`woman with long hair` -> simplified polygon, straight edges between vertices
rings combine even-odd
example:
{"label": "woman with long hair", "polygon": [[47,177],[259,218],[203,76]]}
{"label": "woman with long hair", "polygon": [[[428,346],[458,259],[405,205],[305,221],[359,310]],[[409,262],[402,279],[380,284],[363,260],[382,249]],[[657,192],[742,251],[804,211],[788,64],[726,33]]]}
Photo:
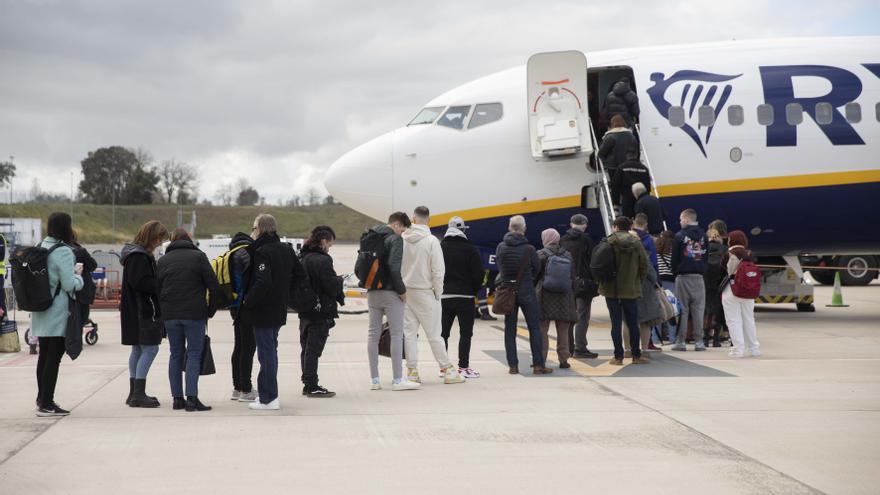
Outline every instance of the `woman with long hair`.
{"label": "woman with long hair", "polygon": [[38,390],[36,415],[40,417],[67,416],[70,412],[63,409],[55,403],[54,396],[61,359],[65,352],[65,334],[67,326],[70,299],[75,297],[74,293],[83,288],[82,265],[75,262],[75,256],[71,245],[74,241],[71,217],[65,213],[55,212],[48,217],[47,236],[41,243],[41,247],[50,250],[47,262],[49,276],[50,290],[54,297],[52,304],[47,310],[32,313],[31,331],[39,340],[39,354],[36,372]]}
{"label": "woman with long hair", "polygon": [[159,221],[150,221],[141,226],[133,241],[125,244],[122,251],[121,260],[123,267],[121,301],[120,305],[122,344],[131,346],[129,361],[130,391],[126,404],[132,407],[156,407],[160,405],[155,397],[147,396],[145,392],[147,374],[155,357],[164,334],[161,318],[158,296],[157,267],[153,252],[168,236],[168,230]]}

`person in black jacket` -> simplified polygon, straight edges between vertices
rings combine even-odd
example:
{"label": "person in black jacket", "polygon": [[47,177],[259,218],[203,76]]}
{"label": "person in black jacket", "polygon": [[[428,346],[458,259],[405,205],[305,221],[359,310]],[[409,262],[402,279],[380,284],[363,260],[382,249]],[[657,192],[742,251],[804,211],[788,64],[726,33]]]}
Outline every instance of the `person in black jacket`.
{"label": "person in black jacket", "polygon": [[96,285],[92,277],[92,273],[97,269],[97,262],[84,247],[77,243],[76,234],[74,232],[74,241],[72,245],[75,257],[75,263],[83,263],[83,270],[82,274],[83,282],[83,288],[76,292],[77,306],[80,310],[80,321],[85,325],[90,322],[90,306],[94,301],[96,290]]}
{"label": "person in black jacket", "polygon": [[156,275],[156,262],[152,252],[168,237],[168,230],[158,221],[150,221],[141,226],[132,243],[128,243],[123,247],[120,260],[123,266],[120,308],[121,332],[121,343],[132,347],[129,359],[130,391],[126,403],[132,407],[159,407],[160,403],[155,397],[146,395],[145,390],[147,374],[156,355],[164,333],[161,324],[155,324],[161,317],[161,310],[158,298],[158,285]]}
{"label": "person in black jacket", "polygon": [[629,78],[624,77],[613,85],[605,100],[605,109],[606,115],[612,116],[619,115],[625,120],[627,127],[633,127],[633,125],[638,119],[640,111],[638,97],[630,86]]}
{"label": "person in black jacket", "polygon": [[454,321],[458,318],[460,333],[458,353],[458,372],[466,378],[479,378],[480,374],[469,366],[469,358],[475,317],[474,306],[475,296],[481,288],[484,275],[484,271],[479,251],[468,239],[465,232],[469,228],[461,217],[455,216],[450,219],[446,233],[440,244],[443,254],[445,269],[442,298],[441,334],[448,350],[448,341]]}
{"label": "person in black jacket", "polygon": [[685,351],[688,320],[692,321],[695,351],[706,351],[703,339],[703,322],[706,298],[704,275],[707,269],[708,239],[705,232],[699,227],[696,210],[686,209],[680,213],[681,230],[677,233],[672,245],[671,268],[676,277],[675,282],[675,294],[682,306],[676,341],[672,348],[673,351]]}
{"label": "person in black jacket", "polygon": [[627,160],[626,156],[629,151],[638,150],[638,144],[633,133],[626,125],[624,118],[619,115],[614,115],[611,119],[611,127],[604,135],[598,153],[599,158],[601,159],[604,166],[612,176],[619,166]]}
{"label": "person in black jacket", "polygon": [[[498,279],[503,282],[514,282],[518,284],[514,311],[505,316],[505,349],[510,374],[519,374],[516,344],[518,313],[522,309],[527,325],[532,356],[533,374],[548,374],[554,371],[546,367],[543,357],[543,339],[540,329],[540,311],[533,281],[541,267],[537,252],[529,243],[525,236],[526,224],[523,216],[517,215],[510,218],[509,231],[496,249],[496,261],[499,271]],[[523,274],[518,278],[519,271]]]}
{"label": "person in black jacket", "polygon": [[333,397],[337,395],[318,384],[318,361],[322,353],[329,335],[329,330],[335,326],[335,319],[339,317],[336,304],[344,305],[343,279],[336,274],[329,251],[337,237],[330,226],[317,226],[312,231],[301,252],[303,268],[308,276],[311,288],[318,297],[319,305],[315,310],[299,313],[300,324],[301,362],[303,389],[303,395],[314,398]]}
{"label": "person in black jacket", "polygon": [[234,251],[231,256],[230,269],[230,275],[232,279],[233,290],[238,296],[230,308],[230,314],[233,320],[234,338],[234,345],[231,360],[232,377],[234,389],[230,399],[242,402],[255,402],[257,395],[253,389],[252,378],[253,362],[256,346],[252,325],[240,308],[251,267],[251,254],[246,248],[253,243],[253,239],[247,234],[240,232],[234,235],[229,245],[229,249]]}
{"label": "person in black jacket", "polygon": [[636,183],[642,183],[649,191],[652,185],[650,173],[646,166],[640,162],[637,151],[631,151],[627,153],[627,161],[621,164],[611,181],[610,185],[612,194],[612,200],[621,206],[621,215],[632,219],[635,215],[635,198],[632,193],[632,185]]}
{"label": "person in black jacket", "polygon": [[256,241],[247,249],[252,253],[253,264],[241,309],[247,319],[252,322],[260,365],[258,377],[259,401],[249,404],[250,408],[256,410],[280,410],[277,379],[278,363],[277,353],[279,329],[287,322],[287,309],[292,285],[306,275],[290,243],[282,243],[277,233],[277,224],[275,218],[268,214],[261,214],[255,219],[252,231]]}
{"label": "person in black jacket", "polygon": [[[158,262],[159,301],[170,346],[168,374],[173,401],[173,410],[206,411],[212,408],[201,403],[198,397],[198,381],[200,373],[206,332],[206,320],[214,314],[216,306],[206,299],[206,293],[216,296],[220,290],[217,278],[205,254],[194,245],[188,233],[184,229],[178,228],[172,232],[171,242]],[[185,353],[186,357],[186,400],[182,380]]]}
{"label": "person in black jacket", "polygon": [[588,220],[586,216],[581,214],[574,214],[570,220],[570,228],[561,239],[560,245],[572,255],[577,277],[576,282],[575,300],[578,320],[570,330],[573,334],[569,340],[571,348],[571,354],[578,358],[585,358],[594,359],[599,355],[589,350],[587,336],[591,311],[592,300],[597,295],[596,290],[597,286],[593,280],[590,264],[594,243],[587,232]]}
{"label": "person in black jacket", "polygon": [[636,198],[634,209],[634,214],[644,213],[648,219],[648,232],[655,237],[659,236],[664,230],[664,221],[666,218],[665,212],[662,207],[658,198],[651,195],[645,184],[638,182],[631,187],[634,199]]}

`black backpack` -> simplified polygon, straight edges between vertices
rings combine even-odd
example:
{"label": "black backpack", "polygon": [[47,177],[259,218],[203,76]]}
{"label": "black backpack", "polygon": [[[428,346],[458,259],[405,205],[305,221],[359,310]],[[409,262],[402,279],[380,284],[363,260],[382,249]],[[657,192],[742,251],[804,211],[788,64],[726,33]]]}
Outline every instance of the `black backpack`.
{"label": "black backpack", "polygon": [[388,234],[378,232],[374,229],[370,229],[361,236],[359,249],[355,267],[355,275],[359,278],[359,287],[369,289],[383,289],[387,284],[388,277],[387,258],[387,254],[385,244],[385,240]]}
{"label": "black backpack", "polygon": [[61,284],[59,283],[54,294],[51,293],[48,266],[48,256],[56,249],[64,244],[60,242],[48,249],[38,246],[17,249],[11,257],[13,290],[19,309],[34,312],[45,311],[50,308],[55,298],[61,292]]}
{"label": "black backpack", "polygon": [[590,268],[594,279],[601,282],[610,282],[615,280],[617,276],[617,269],[613,246],[604,238],[593,250],[590,263]]}
{"label": "black backpack", "polygon": [[303,277],[292,278],[290,293],[290,307],[299,313],[314,312],[320,312],[321,306],[319,298],[312,285],[304,262],[306,258],[302,257],[297,261],[303,265]]}
{"label": "black backpack", "polygon": [[718,287],[726,274],[726,267],[722,266],[724,257],[727,252],[727,246],[720,243],[710,242],[708,246],[707,265],[707,270],[704,276],[707,287],[714,289]]}

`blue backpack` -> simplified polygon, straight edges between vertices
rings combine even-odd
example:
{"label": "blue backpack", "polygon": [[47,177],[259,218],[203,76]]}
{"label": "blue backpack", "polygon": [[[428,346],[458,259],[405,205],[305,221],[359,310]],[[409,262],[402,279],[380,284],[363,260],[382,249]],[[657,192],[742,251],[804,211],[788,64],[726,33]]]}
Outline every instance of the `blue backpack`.
{"label": "blue backpack", "polygon": [[542,288],[548,292],[557,293],[567,293],[573,290],[572,275],[572,262],[570,258],[565,255],[567,251],[560,249],[559,254],[550,254],[547,258],[543,281]]}

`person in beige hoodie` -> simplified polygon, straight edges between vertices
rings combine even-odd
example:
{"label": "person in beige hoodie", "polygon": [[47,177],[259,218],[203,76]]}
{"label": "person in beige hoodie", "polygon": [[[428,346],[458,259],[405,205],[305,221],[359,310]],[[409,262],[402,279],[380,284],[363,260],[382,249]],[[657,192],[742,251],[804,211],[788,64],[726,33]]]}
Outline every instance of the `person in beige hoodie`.
{"label": "person in beige hoodie", "polygon": [[404,244],[401,274],[407,291],[404,325],[405,354],[407,363],[407,377],[408,381],[421,382],[418,370],[418,332],[421,325],[428,340],[435,358],[440,367],[445,384],[462,383],[466,380],[451,363],[441,333],[441,317],[442,311],[441,300],[445,271],[445,267],[442,250],[438,239],[432,235],[428,227],[429,211],[425,206],[415,208],[412,226],[402,234]]}

